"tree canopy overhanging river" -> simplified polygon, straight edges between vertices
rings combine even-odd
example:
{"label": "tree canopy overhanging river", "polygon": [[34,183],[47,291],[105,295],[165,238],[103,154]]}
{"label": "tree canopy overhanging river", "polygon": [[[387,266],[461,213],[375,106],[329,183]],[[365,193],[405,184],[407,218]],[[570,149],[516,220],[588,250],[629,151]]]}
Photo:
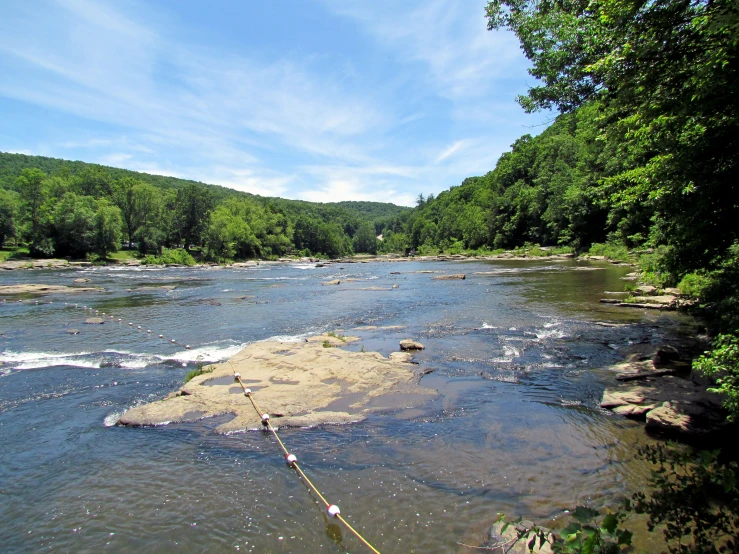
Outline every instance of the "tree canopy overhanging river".
{"label": "tree canopy overhanging river", "polygon": [[[292,341],[337,328],[363,339],[342,348],[391,354],[406,337],[426,345],[414,358],[428,374],[420,382],[441,394],[420,408],[396,406],[356,424],[305,429],[285,428],[279,433],[323,493],[381,552],[462,552],[459,543],[481,544],[498,511],[546,522],[581,503],[599,509],[644,486],[649,468],[632,458],[635,444],[649,442],[642,426],[598,408],[602,392],[612,375],[600,368],[620,361],[619,348],[636,342],[659,343],[688,331],[693,322],[679,315],[611,307],[597,302],[604,290],[623,290],[622,277],[631,269],[603,263],[543,260],[539,261],[359,263],[316,268],[314,264],[269,264],[237,269],[154,269],[106,267],[58,271],[17,271],[0,274],[0,285],[31,283],[69,285],[83,277],[106,292],[42,297],[14,296],[0,304],[0,527],[4,552],[51,551],[136,551],[362,552],[362,544],[326,519],[325,512],[285,462],[273,437],[260,431],[219,436],[214,419],[149,428],[115,427],[119,415],[132,406],[158,399],[177,389],[197,363],[221,361],[253,342],[277,337]],[[102,325],[84,325],[86,315],[63,304],[80,303],[117,318]],[[434,275],[466,273],[466,280],[433,280]],[[159,333],[193,347],[188,349],[158,338]],[[340,285],[322,286],[338,278]]]}

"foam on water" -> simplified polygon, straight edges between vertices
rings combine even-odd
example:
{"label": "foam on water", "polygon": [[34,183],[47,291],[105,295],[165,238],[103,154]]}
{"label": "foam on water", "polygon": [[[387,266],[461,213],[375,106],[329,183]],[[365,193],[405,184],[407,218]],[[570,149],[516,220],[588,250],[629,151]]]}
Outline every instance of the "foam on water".
{"label": "foam on water", "polygon": [[3,368],[7,373],[11,370],[37,369],[61,366],[68,366],[95,369],[102,368],[107,364],[126,369],[143,369],[147,367],[165,362],[192,363],[198,362],[213,363],[228,359],[244,348],[249,343],[237,343],[233,341],[209,343],[196,348],[183,350],[167,355],[148,353],[141,353],[111,349],[98,352],[65,353],[27,352],[19,353],[7,351],[0,354],[0,362],[9,367]]}
{"label": "foam on water", "polygon": [[0,362],[15,369],[35,369],[49,367],[70,365],[84,367],[99,367],[99,362],[91,362],[83,358],[92,354],[88,352],[74,353],[23,352],[19,353],[10,351],[5,351],[0,354]]}
{"label": "foam on water", "polygon": [[283,342],[303,342],[307,338],[315,334],[315,331],[309,331],[304,333],[295,335],[277,335],[267,338],[260,342],[272,341]]}

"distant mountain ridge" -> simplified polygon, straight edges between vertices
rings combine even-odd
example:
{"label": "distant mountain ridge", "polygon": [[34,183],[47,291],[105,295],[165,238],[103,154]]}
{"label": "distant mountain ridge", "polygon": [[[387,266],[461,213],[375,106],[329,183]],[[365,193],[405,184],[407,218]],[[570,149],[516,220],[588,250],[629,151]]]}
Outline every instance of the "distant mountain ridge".
{"label": "distant mountain ridge", "polygon": [[246,197],[264,204],[278,204],[292,212],[298,212],[309,206],[331,206],[341,208],[363,219],[391,218],[413,209],[389,203],[364,201],[349,201],[322,203],[276,197],[266,197],[217,185],[182,178],[152,174],[92,163],[42,156],[0,152],[0,188],[13,189],[15,181],[22,170],[28,168],[38,168],[48,175],[61,175],[74,176],[90,166],[103,169],[115,180],[130,177],[163,189],[178,189],[187,185],[197,184],[208,187],[215,199],[220,200],[233,196]]}

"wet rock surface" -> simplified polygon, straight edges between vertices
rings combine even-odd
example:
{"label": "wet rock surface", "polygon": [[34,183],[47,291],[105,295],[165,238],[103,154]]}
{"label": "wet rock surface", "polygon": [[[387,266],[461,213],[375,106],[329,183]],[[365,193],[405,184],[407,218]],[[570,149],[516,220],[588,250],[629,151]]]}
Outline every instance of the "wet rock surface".
{"label": "wet rock surface", "polygon": [[701,435],[713,432],[726,424],[720,396],[707,391],[707,384],[694,382],[690,377],[690,356],[671,345],[633,345],[625,362],[607,368],[617,373],[615,377],[618,384],[609,387],[604,391],[600,406],[620,415],[645,422],[647,429],[680,436]]}
{"label": "wet rock surface", "polygon": [[27,284],[9,285],[0,286],[0,295],[38,294],[40,295],[57,294],[80,293],[103,292],[104,289],[97,287],[72,287],[61,285]]}
{"label": "wet rock surface", "polygon": [[441,275],[433,277],[432,276],[432,280],[462,280],[466,279],[466,275],[464,274],[451,274],[449,275]]}
{"label": "wet rock surface", "polygon": [[226,362],[211,366],[214,370],[196,377],[165,399],[128,410],[120,417],[119,424],[134,426],[159,425],[232,413],[233,419],[216,427],[216,432],[225,433],[261,428],[261,419],[234,379],[234,372],[238,372],[245,385],[254,390],[254,396],[261,409],[272,415],[271,424],[302,427],[328,423],[348,423],[362,420],[370,413],[388,404],[377,400],[395,396],[402,399],[401,406],[420,405],[437,395],[435,390],[417,385],[421,375],[410,362],[410,354],[397,352],[386,358],[375,352],[353,352],[340,347],[360,339],[333,335],[313,336],[302,343],[270,341],[251,344]]}

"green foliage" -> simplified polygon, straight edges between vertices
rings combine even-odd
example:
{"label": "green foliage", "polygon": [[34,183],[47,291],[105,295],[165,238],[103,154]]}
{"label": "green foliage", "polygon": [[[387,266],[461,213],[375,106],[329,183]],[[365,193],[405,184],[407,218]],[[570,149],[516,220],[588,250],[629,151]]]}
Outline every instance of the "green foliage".
{"label": "green foliage", "polygon": [[622,551],[622,547],[631,546],[632,532],[618,528],[625,516],[621,513],[611,513],[601,516],[599,512],[579,505],[572,513],[573,520],[564,528],[559,531],[561,540],[554,543],[553,551],[558,553],[609,554],[617,554]]}
{"label": "green foliage", "polygon": [[593,192],[609,209],[609,225],[614,225],[617,238],[631,247],[645,240],[671,245],[665,265],[673,275],[708,267],[737,237],[736,221],[739,214],[739,189],[735,186],[737,163],[736,137],[739,133],[739,108],[735,98],[739,77],[737,72],[739,13],[733,0],[702,2],[668,0],[661,2],[540,2],[536,0],[496,0],[488,3],[487,14],[490,29],[510,29],[518,36],[525,54],[534,65],[530,71],[540,82],[519,99],[526,111],[554,108],[566,113],[595,102],[602,107],[597,129],[609,159],[603,159],[603,171]]}
{"label": "green foliage", "polygon": [[210,373],[214,371],[215,367],[211,366],[204,367],[204,363],[198,363],[196,369],[190,371],[186,374],[184,379],[184,383],[187,383],[194,378],[201,375]]}
{"label": "green foliage", "polygon": [[326,333],[326,334],[331,337],[335,338],[343,342],[346,342],[346,338],[345,335],[341,335],[336,333],[332,331],[330,331]]}
{"label": "green foliage", "polygon": [[729,411],[728,420],[733,421],[739,421],[739,337],[732,334],[723,334],[717,336],[712,345],[712,349],[706,352],[693,362],[693,367],[703,375],[716,378],[717,387],[708,389],[712,392],[716,392],[722,395],[724,407]]}
{"label": "green foliage", "polygon": [[13,192],[2,189],[0,189],[0,247],[4,244],[6,240],[15,238],[17,233],[18,217],[19,206],[20,202],[17,194]]}
{"label": "green foliage", "polygon": [[[257,196],[224,188],[171,177],[158,176],[80,162],[70,162],[37,156],[0,153],[0,236],[0,240],[16,236],[29,242],[35,255],[59,254],[53,235],[52,213],[61,199],[70,192],[80,198],[107,199],[120,210],[122,237],[132,246],[133,242],[142,254],[157,252],[161,247],[206,246],[207,258],[219,260],[255,258],[271,259],[295,253],[336,257],[352,254],[354,243],[370,254],[377,250],[375,238],[391,223],[402,221],[411,209],[386,203],[368,202],[343,202],[322,204]],[[90,244],[85,238],[79,244]]]}
{"label": "green foliage", "polygon": [[623,245],[611,243],[604,244],[600,243],[596,243],[591,246],[588,254],[592,256],[603,256],[611,260],[625,262],[631,262],[631,257],[627,248]]}
{"label": "green foliage", "polygon": [[163,249],[162,253],[158,256],[148,255],[141,259],[141,265],[180,265],[191,266],[197,263],[190,253],[182,249]]}
{"label": "green foliage", "polygon": [[687,273],[677,285],[681,295],[693,298],[701,298],[704,294],[705,289],[710,285],[710,279],[704,275],[697,273]]}
{"label": "green foliage", "polygon": [[323,348],[331,348],[332,346],[332,345],[328,339],[324,340],[322,344]]}
{"label": "green foliage", "polygon": [[371,222],[364,222],[357,230],[353,239],[353,244],[354,252],[359,253],[377,254],[377,241],[375,227]]}
{"label": "green foliage", "polygon": [[[618,554],[631,545],[632,541],[632,533],[620,527],[626,516],[622,511],[601,515],[598,511],[579,505],[572,513],[572,519],[567,526],[553,534],[548,530],[535,526],[531,528],[517,527],[516,542],[524,540],[529,551],[533,552],[550,542],[551,551],[560,554]],[[503,532],[512,524],[519,523],[519,520],[504,523],[502,527]],[[498,521],[505,521],[505,515],[500,515]]]}

